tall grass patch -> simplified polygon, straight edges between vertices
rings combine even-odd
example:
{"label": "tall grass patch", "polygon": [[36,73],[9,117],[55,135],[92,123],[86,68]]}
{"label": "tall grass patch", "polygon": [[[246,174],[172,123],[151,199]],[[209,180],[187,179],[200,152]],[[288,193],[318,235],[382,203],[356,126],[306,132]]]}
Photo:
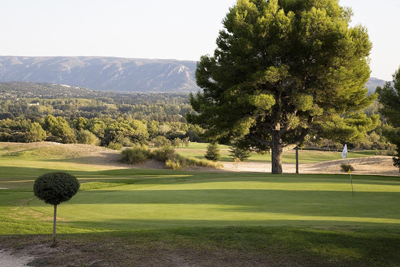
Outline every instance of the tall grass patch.
{"label": "tall grass patch", "polygon": [[165,162],[166,168],[176,170],[184,169],[190,167],[198,167],[219,168],[223,165],[207,160],[188,157],[183,156],[175,152],[175,150],[169,147],[163,147],[165,148],[154,150],[152,153],[154,159]]}

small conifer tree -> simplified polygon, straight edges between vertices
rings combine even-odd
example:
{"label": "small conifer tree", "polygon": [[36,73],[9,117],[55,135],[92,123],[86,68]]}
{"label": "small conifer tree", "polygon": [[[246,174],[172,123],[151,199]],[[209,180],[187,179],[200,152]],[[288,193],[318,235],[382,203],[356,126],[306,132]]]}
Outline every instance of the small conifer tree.
{"label": "small conifer tree", "polygon": [[208,145],[207,150],[205,156],[206,159],[214,161],[219,161],[221,157],[220,152],[220,150],[217,142],[213,142]]}
{"label": "small conifer tree", "polygon": [[251,155],[251,151],[248,150],[240,147],[236,144],[232,144],[230,151],[230,156],[233,158],[235,162],[238,161],[244,161],[248,159]]}

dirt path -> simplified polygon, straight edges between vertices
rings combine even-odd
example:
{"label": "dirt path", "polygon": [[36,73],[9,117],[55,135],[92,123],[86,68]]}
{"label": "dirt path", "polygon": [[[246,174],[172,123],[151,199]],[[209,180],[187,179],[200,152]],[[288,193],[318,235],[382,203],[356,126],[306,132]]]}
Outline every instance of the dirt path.
{"label": "dirt path", "polygon": [[[328,161],[317,163],[303,164],[299,164],[299,174],[308,174],[306,173],[314,174],[318,173],[335,174],[343,173],[340,167],[341,163],[349,163],[356,169],[352,174],[365,175],[375,175],[396,176],[400,176],[399,169],[393,166],[392,157],[384,156],[376,156],[363,158]],[[262,172],[271,173],[271,163],[255,162],[242,162],[238,163],[228,162],[223,162],[224,168],[222,170],[238,172]],[[296,173],[296,167],[294,163],[285,163],[283,166],[283,173]]]}
{"label": "dirt path", "polygon": [[25,255],[19,255],[13,254],[9,251],[0,250],[0,266],[3,267],[21,267],[25,266],[34,259],[34,257]]}

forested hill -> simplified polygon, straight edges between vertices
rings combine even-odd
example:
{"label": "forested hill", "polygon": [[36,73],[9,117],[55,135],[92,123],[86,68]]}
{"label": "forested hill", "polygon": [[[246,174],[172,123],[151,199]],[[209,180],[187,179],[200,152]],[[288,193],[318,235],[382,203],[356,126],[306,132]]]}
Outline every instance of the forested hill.
{"label": "forested hill", "polygon": [[79,87],[84,87],[96,90],[107,91],[142,92],[193,92],[199,89],[196,84],[194,74],[196,67],[196,61],[161,60],[153,59],[135,59],[103,57],[32,57],[0,56],[0,82],[23,81],[29,82],[62,84]]}
{"label": "forested hill", "polygon": [[62,85],[46,83],[22,82],[0,82],[0,99],[34,98],[42,99],[57,98],[91,98],[98,97],[107,96],[107,93],[105,92],[96,91],[85,88],[76,87],[67,85]]}

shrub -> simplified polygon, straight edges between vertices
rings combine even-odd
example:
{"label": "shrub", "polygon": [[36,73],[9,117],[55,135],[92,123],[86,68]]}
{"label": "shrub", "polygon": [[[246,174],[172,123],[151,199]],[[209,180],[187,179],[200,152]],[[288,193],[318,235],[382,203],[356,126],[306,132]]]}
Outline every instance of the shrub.
{"label": "shrub", "polygon": [[173,139],[171,143],[173,145],[171,146],[178,147],[182,144],[182,140],[180,138],[177,138]]}
{"label": "shrub", "polygon": [[251,155],[251,151],[241,148],[233,144],[230,150],[230,155],[234,160],[236,162],[244,161],[248,159]]}
{"label": "shrub", "polygon": [[175,153],[174,149],[168,147],[164,147],[164,148],[152,151],[152,157],[155,159],[166,163],[166,168],[171,169],[177,170],[189,167],[197,166],[204,167],[217,168],[222,167],[222,164],[217,164],[211,161],[206,160],[202,160],[194,158],[188,158]]}
{"label": "shrub", "polygon": [[142,146],[134,146],[131,148],[126,149],[122,151],[121,156],[122,154],[122,161],[127,163],[136,164],[141,163],[149,159],[150,155],[150,150],[144,145],[140,145]]}
{"label": "shrub", "polygon": [[168,146],[164,146],[163,148],[155,150],[152,153],[152,157],[157,160],[162,162],[166,162],[167,160],[175,158],[174,157],[175,153],[174,149]]}
{"label": "shrub", "polygon": [[175,170],[179,170],[182,169],[181,163],[179,161],[169,160],[168,160],[164,163],[166,163],[166,168]]}
{"label": "shrub", "polygon": [[78,133],[78,139],[77,137],[78,143],[84,144],[97,145],[101,144],[100,143],[99,137],[98,139],[97,136],[91,132],[87,130],[80,130]]}
{"label": "shrub", "polygon": [[205,156],[205,158],[209,160],[216,161],[220,160],[221,157],[219,148],[218,143],[214,142],[213,142],[208,145],[207,150]]}
{"label": "shrub", "polygon": [[121,150],[123,146],[121,143],[113,142],[111,142],[107,147],[107,148],[115,150]]}
{"label": "shrub", "polygon": [[182,140],[182,141],[187,148],[190,144],[190,139],[191,138],[187,137]]}
{"label": "shrub", "polygon": [[400,159],[395,157],[393,157],[392,159],[393,161],[393,165],[398,168],[399,168],[399,173],[400,171]]}
{"label": "shrub", "polygon": [[342,162],[341,167],[342,172],[346,172],[353,171],[355,170],[353,166],[351,164],[347,164],[343,163]]}
{"label": "shrub", "polygon": [[154,147],[158,147],[171,146],[171,141],[166,138],[167,137],[161,136],[157,136],[157,137],[152,139],[152,143],[154,144]]}
{"label": "shrub", "polygon": [[189,167],[195,166],[213,168],[220,168],[224,166],[220,163],[216,163],[212,161],[202,159],[192,158],[184,158],[186,161],[186,165]]}
{"label": "shrub", "polygon": [[374,155],[379,155],[392,156],[396,156],[396,151],[395,151],[391,149],[387,150],[376,150],[374,153]]}
{"label": "shrub", "polygon": [[46,203],[54,206],[53,234],[53,241],[52,245],[55,246],[56,244],[56,223],[57,205],[63,202],[69,201],[78,191],[80,187],[80,184],[76,177],[67,173],[61,172],[51,172],[42,175],[36,179],[34,185],[33,190],[35,196]]}

